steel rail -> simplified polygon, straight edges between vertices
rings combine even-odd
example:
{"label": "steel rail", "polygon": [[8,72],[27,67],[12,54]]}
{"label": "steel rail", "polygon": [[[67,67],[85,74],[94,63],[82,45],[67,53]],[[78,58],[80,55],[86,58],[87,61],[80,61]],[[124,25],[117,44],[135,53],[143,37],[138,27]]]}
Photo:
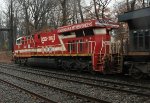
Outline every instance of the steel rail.
{"label": "steel rail", "polygon": [[[122,89],[115,88],[110,86],[107,86],[103,85],[105,86],[101,85],[95,84],[84,82],[79,81],[75,80],[73,80],[62,78],[50,76],[41,74],[33,73],[26,71],[22,71],[24,72],[37,75],[42,76],[49,77],[50,78],[59,79],[65,81],[76,82],[74,83],[84,84],[96,87],[100,87],[101,88],[114,90],[128,93],[133,94],[139,95],[143,96],[150,97],[150,94],[146,94],[138,92],[131,91]],[[114,84],[113,83],[113,85],[114,85]],[[122,85],[121,84],[121,86],[122,86]]]}
{"label": "steel rail", "polygon": [[[59,75],[72,77],[82,79],[94,81],[99,82],[103,82],[110,83],[118,85],[127,86],[139,88],[145,89],[149,89],[150,91],[150,87],[141,86],[132,84],[129,84],[117,82],[104,80],[95,79],[86,77],[72,76],[74,75],[65,74],[48,71],[46,71],[35,69],[29,69],[28,67],[28,70],[33,70],[42,72],[47,73],[49,73]],[[28,71],[15,69],[15,70],[27,72],[32,73]],[[53,77],[51,76],[50,76],[48,77]],[[12,69],[14,69],[13,67]],[[41,73],[40,75],[42,75]],[[1,66],[1,65],[0,64],[0,66]],[[23,68],[24,68],[24,67],[23,66]],[[26,67],[26,69],[27,69],[27,68]],[[35,72],[35,74],[36,74],[36,73]],[[38,74],[38,73],[37,72],[37,74]],[[44,75],[43,74],[43,76],[44,76]],[[45,76],[46,76],[46,75],[45,74]]]}
{"label": "steel rail", "polygon": [[32,95],[34,95],[34,96],[39,98],[45,101],[44,103],[46,102],[47,103],[58,103],[56,102],[42,96],[35,93],[27,90],[21,87],[11,83],[7,81],[5,81],[1,79],[0,80],[0,81],[10,85],[21,90],[26,92]]}
{"label": "steel rail", "polygon": [[[147,94],[139,92],[131,91],[118,88],[117,88],[110,86],[101,85],[95,84],[84,82],[79,81],[75,80],[71,80],[63,78],[55,77],[47,75],[40,74],[36,73],[33,73],[28,71],[20,70],[12,68],[13,69],[17,71],[25,72],[28,73],[37,75],[42,76],[53,78],[62,80],[67,81],[73,82],[77,83],[84,84],[88,85],[102,88],[107,89],[111,89],[112,90],[124,92],[132,94],[134,94],[142,96],[150,97],[150,94]],[[113,84],[111,85],[115,85],[113,83],[115,82],[111,82],[109,81],[108,82]],[[121,86],[124,86],[124,84],[121,84]],[[138,90],[140,88],[141,89],[138,85]],[[120,85],[120,83],[119,83],[116,85]],[[74,76],[77,78],[79,77]],[[79,78],[81,78],[80,76]],[[116,81],[115,83],[117,83]]]}
{"label": "steel rail", "polygon": [[33,83],[44,86],[50,88],[61,91],[62,92],[66,93],[77,96],[77,97],[85,99],[96,102],[101,103],[110,103],[110,102],[98,99],[98,98],[91,97],[84,95],[73,92],[59,88],[55,87],[45,84],[34,81],[20,77],[10,74],[4,72],[0,72],[2,74],[3,74],[13,77],[27,81]]}

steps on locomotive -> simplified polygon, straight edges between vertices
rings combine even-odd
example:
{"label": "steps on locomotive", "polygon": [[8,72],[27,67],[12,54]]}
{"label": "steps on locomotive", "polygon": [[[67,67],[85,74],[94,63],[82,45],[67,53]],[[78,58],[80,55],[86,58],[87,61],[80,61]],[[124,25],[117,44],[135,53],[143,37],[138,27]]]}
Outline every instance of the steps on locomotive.
{"label": "steps on locomotive", "polygon": [[104,55],[106,54],[102,54],[100,55],[99,53],[98,58],[97,65],[100,66],[102,65],[105,66],[105,64],[108,60],[108,69],[110,73],[108,74],[112,73],[110,74],[121,73],[121,55],[117,53],[115,54],[109,55],[108,58]]}
{"label": "steps on locomotive", "polygon": [[122,72],[121,69],[121,58],[122,58],[120,54],[115,54],[114,57],[114,68],[113,66],[114,70],[113,72],[116,73],[121,73]]}
{"label": "steps on locomotive", "polygon": [[104,63],[104,54],[99,54],[98,56],[98,60],[97,64],[99,65],[103,65]]}

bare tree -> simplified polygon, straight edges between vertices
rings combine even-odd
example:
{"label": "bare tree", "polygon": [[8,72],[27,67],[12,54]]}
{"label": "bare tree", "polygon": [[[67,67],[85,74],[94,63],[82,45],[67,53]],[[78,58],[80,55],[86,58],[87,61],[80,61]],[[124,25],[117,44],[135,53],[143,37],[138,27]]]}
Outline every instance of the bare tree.
{"label": "bare tree", "polygon": [[97,3],[96,0],[93,0],[94,4],[94,8],[96,17],[98,20],[99,18],[97,7]]}
{"label": "bare tree", "polygon": [[84,23],[83,13],[82,12],[81,3],[80,5],[81,1],[82,0],[77,0],[78,2],[79,11],[82,23],[83,21]]}
{"label": "bare tree", "polygon": [[131,11],[135,9],[135,6],[136,0],[132,0],[131,3]]}
{"label": "bare tree", "polygon": [[99,14],[100,12],[100,17],[103,18],[105,17],[105,14],[104,14],[107,7],[111,0],[93,0],[94,4],[94,8],[97,20],[98,18],[99,20]]}
{"label": "bare tree", "polygon": [[67,23],[67,6],[66,8],[67,4],[67,1],[69,0],[60,0],[60,1],[62,8],[62,25],[66,25]]}
{"label": "bare tree", "polygon": [[104,14],[106,7],[107,7],[111,0],[99,0],[101,4],[102,8],[101,10],[102,12],[101,11],[102,18],[104,18]]}
{"label": "bare tree", "polygon": [[130,9],[129,4],[129,0],[126,0],[127,6],[127,11],[131,10]]}
{"label": "bare tree", "polygon": [[143,7],[145,7],[145,0],[142,0],[143,4],[142,2]]}
{"label": "bare tree", "polygon": [[76,0],[74,0],[73,3],[73,20],[72,20],[74,25],[75,21],[76,22],[78,23],[77,14],[77,8],[76,4],[77,4]]}

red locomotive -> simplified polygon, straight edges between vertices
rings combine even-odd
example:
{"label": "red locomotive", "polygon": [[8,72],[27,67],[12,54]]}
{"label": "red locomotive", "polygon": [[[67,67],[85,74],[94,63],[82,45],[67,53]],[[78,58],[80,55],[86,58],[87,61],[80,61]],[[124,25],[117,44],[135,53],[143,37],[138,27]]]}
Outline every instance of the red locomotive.
{"label": "red locomotive", "polygon": [[95,20],[85,21],[87,22],[72,25],[60,27],[58,29],[45,32],[39,32],[29,36],[24,36],[17,38],[15,47],[14,48],[14,56],[15,62],[23,64],[27,62],[29,58],[33,58],[38,59],[42,58],[46,59],[50,59],[54,60],[57,65],[65,69],[65,70],[74,69],[80,71],[84,70],[93,72],[94,71],[100,72],[103,73],[112,73],[116,72],[120,73],[122,71],[115,68],[119,64],[117,60],[118,54],[117,50],[115,50],[112,47],[110,42],[111,38],[110,33],[112,29],[120,27],[119,26],[119,25],[114,23],[109,19],[101,19],[99,20]]}

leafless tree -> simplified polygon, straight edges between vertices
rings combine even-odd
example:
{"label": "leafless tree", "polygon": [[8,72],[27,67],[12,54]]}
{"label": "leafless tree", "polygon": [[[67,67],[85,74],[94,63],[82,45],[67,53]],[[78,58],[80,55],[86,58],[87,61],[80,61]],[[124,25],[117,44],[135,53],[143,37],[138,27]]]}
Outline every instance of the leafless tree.
{"label": "leafless tree", "polygon": [[84,23],[83,13],[82,12],[81,3],[80,5],[81,1],[82,0],[77,0],[78,2],[79,11],[82,23],[83,21]]}
{"label": "leafless tree", "polygon": [[66,25],[67,23],[67,0],[60,0],[61,5],[62,9],[62,25]]}
{"label": "leafless tree", "polygon": [[102,18],[104,18],[104,14],[106,7],[107,7],[111,0],[99,0],[101,4],[102,8],[101,10],[102,12],[101,11]]}
{"label": "leafless tree", "polygon": [[132,12],[135,8],[135,6],[136,0],[132,0],[131,3],[131,10]]}
{"label": "leafless tree", "polygon": [[96,0],[93,0],[94,4],[94,7],[96,18],[99,19],[99,15],[97,14],[99,14],[97,8],[97,4]]}
{"label": "leafless tree", "polygon": [[127,11],[131,10],[130,9],[129,4],[129,0],[126,0],[127,6]]}
{"label": "leafless tree", "polygon": [[104,14],[107,7],[111,0],[93,0],[94,4],[94,8],[97,20],[98,18],[99,20],[99,15],[100,13],[100,17],[103,18],[105,17],[105,14]]}

